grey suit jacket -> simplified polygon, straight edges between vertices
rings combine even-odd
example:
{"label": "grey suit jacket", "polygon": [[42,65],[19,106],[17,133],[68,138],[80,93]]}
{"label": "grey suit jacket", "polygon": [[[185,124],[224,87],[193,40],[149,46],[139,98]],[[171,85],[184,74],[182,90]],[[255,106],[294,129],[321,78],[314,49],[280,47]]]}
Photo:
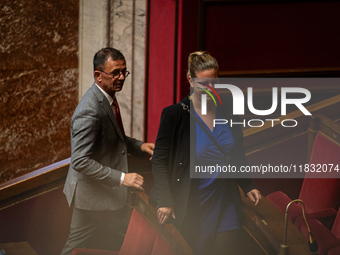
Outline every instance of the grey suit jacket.
{"label": "grey suit jacket", "polygon": [[73,205],[77,208],[87,210],[101,211],[112,210],[119,210],[125,205],[127,196],[127,187],[123,186],[119,187],[121,172],[128,172],[127,153],[136,154],[140,154],[142,142],[132,138],[128,137],[123,138],[112,109],[107,99],[97,86],[93,84],[83,97],[77,107],[72,117],[71,130],[71,162],[64,189],[65,194],[69,205]]}

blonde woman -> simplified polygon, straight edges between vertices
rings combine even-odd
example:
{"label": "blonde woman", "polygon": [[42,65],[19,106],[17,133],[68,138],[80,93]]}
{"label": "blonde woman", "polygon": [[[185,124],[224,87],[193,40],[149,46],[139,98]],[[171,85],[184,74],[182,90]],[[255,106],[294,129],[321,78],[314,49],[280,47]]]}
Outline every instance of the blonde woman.
{"label": "blonde woman", "polygon": [[[195,52],[190,54],[188,61],[188,72],[187,77],[191,87],[191,93],[179,103],[165,108],[162,113],[152,161],[152,168],[155,184],[150,194],[150,202],[156,205],[159,223],[164,224],[167,220],[176,226],[192,248],[195,254],[240,254],[244,255],[242,240],[242,229],[243,213],[238,185],[239,185],[256,206],[261,198],[260,192],[256,189],[249,179],[238,180],[223,178],[208,178],[190,179],[190,132],[195,132],[196,163],[201,161],[223,164],[227,161],[225,157],[206,133],[209,132],[230,157],[233,164],[239,166],[247,164],[242,144],[243,138],[242,130],[237,126],[219,125],[213,128],[213,118],[234,118],[231,107],[227,109],[216,106],[212,100],[207,99],[207,114],[201,114],[201,94],[210,89],[208,80],[218,78],[219,69],[217,61],[207,52]],[[187,107],[200,123],[190,129],[190,111],[182,109]],[[193,78],[199,78],[208,82],[195,82]],[[202,130],[202,123],[206,130]],[[194,109],[190,109],[191,104]]]}

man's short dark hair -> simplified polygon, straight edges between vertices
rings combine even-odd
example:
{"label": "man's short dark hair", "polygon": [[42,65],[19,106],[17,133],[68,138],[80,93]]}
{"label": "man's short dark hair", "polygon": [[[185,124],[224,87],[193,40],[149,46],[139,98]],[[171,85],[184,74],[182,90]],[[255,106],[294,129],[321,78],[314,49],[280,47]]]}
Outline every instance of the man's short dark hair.
{"label": "man's short dark hair", "polygon": [[110,58],[115,61],[118,60],[124,60],[125,58],[123,54],[118,50],[113,48],[107,47],[108,48],[103,48],[97,52],[94,56],[93,63],[94,71],[98,70],[102,72],[106,64],[106,61]]}

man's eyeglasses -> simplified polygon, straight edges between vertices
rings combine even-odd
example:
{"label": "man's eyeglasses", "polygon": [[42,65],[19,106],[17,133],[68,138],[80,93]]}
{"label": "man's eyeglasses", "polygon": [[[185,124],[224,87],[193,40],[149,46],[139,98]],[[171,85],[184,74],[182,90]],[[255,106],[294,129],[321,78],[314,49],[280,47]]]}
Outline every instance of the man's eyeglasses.
{"label": "man's eyeglasses", "polygon": [[125,78],[129,76],[130,72],[126,70],[122,72],[116,72],[112,74],[107,73],[103,71],[99,71],[102,72],[116,79],[118,79],[122,74]]}

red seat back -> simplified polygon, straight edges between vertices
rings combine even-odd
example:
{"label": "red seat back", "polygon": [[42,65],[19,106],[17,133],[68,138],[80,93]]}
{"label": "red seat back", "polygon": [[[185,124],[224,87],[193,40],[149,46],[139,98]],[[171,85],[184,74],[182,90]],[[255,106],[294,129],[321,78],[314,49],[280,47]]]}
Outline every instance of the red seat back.
{"label": "red seat back", "polygon": [[[310,164],[314,164],[318,170],[319,166],[321,172],[323,166],[326,170],[326,163],[328,171],[331,169],[329,164],[333,164],[333,168],[331,172],[332,176],[337,177],[333,179],[329,178],[320,179],[324,177],[324,173],[309,172],[307,173],[302,186],[299,198],[305,203],[307,213],[310,213],[322,210],[326,208],[333,208],[337,210],[340,204],[340,172],[334,171],[335,166],[340,166],[340,146],[339,146],[319,133],[316,136],[310,161]],[[310,177],[320,177],[317,179]]]}
{"label": "red seat back", "polygon": [[340,209],[339,209],[337,215],[337,216],[334,222],[332,229],[332,233],[339,239],[340,239],[340,211],[339,211]]}
{"label": "red seat back", "polygon": [[133,254],[146,255],[156,254],[169,255],[174,255],[173,253],[165,242],[159,235],[156,231],[146,220],[143,216],[141,216],[134,208],[132,214],[127,232],[121,249],[118,255],[129,255]]}
{"label": "red seat back", "polygon": [[169,247],[162,238],[158,235],[156,238],[155,242],[151,255],[155,255],[164,254],[173,255],[173,253]]}

